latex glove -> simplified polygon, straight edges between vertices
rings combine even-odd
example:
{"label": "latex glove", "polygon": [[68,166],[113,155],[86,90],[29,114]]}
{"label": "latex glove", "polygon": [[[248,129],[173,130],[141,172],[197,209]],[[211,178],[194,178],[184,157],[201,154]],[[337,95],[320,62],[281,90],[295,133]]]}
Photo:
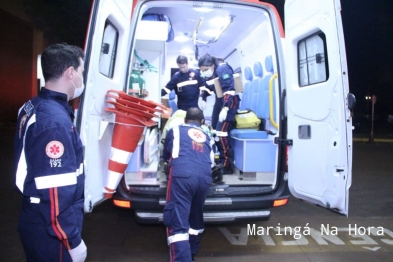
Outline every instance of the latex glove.
{"label": "latex glove", "polygon": [[198,102],[198,107],[203,111],[206,107],[206,101],[203,100],[202,97],[199,97]]}
{"label": "latex glove", "polygon": [[222,122],[226,119],[229,108],[227,107],[223,107],[219,115],[219,121]]}
{"label": "latex glove", "polygon": [[81,242],[76,248],[69,250],[69,253],[71,257],[73,262],[84,262],[87,256],[87,248],[83,240]]}

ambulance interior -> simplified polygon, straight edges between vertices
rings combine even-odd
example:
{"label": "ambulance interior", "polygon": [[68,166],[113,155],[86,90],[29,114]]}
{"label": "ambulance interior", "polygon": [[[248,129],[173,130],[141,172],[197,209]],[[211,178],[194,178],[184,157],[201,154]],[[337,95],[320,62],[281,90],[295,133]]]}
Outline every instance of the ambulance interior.
{"label": "ambulance interior", "polygon": [[[161,103],[165,102],[172,111],[165,117],[165,113],[155,119],[158,126],[146,129],[130,161],[125,174],[125,184],[130,187],[140,185],[165,187],[166,177],[163,171],[162,154],[162,137],[170,126],[182,122],[184,115],[174,120],[165,119],[176,112],[176,96],[172,92],[162,99],[161,90],[177,70],[176,57],[181,54],[187,55],[190,68],[198,69],[198,58],[207,53],[225,60],[241,78],[243,90],[239,95],[241,99],[239,110],[252,110],[264,121],[266,130],[272,131],[273,135],[261,130],[251,129],[235,129],[229,134],[234,156],[234,174],[224,175],[223,182],[228,185],[262,185],[274,188],[277,180],[277,172],[278,146],[273,142],[279,131],[279,90],[276,75],[276,58],[275,39],[272,22],[272,18],[265,9],[249,6],[224,3],[211,3],[205,2],[199,6],[193,2],[152,1],[144,4],[138,14],[137,25],[133,39],[134,43],[130,58],[128,88],[137,87],[130,76],[138,70],[144,80],[143,87],[148,95],[145,99]],[[163,21],[142,20],[142,14],[154,14],[165,15],[170,19],[170,23]],[[207,98],[207,106],[204,113],[207,122],[211,122],[211,116],[215,98],[214,94]],[[172,27],[174,39],[169,34]]]}

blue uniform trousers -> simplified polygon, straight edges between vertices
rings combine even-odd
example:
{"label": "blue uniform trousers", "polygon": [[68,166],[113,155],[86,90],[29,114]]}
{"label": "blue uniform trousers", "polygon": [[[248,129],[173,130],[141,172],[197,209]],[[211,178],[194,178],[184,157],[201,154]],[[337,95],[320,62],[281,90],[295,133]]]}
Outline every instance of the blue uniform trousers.
{"label": "blue uniform trousers", "polygon": [[178,171],[175,177],[170,171],[167,192],[167,202],[164,209],[163,219],[164,223],[167,227],[167,233],[169,249],[169,261],[173,262],[176,261],[189,262],[199,249],[200,245],[200,238],[199,234],[203,232],[204,228],[203,213],[203,207],[209,188],[212,183],[211,173],[207,174],[198,174],[198,170],[196,166],[195,172],[182,172],[181,176]]}
{"label": "blue uniform trousers", "polygon": [[219,116],[219,114],[221,111],[223,106],[223,102],[222,98],[216,98],[212,113],[212,117],[211,124],[214,130],[216,130],[217,125]]}
{"label": "blue uniform trousers", "polygon": [[239,107],[239,103],[240,99],[239,99],[238,95],[235,95],[232,100],[228,108],[229,108],[226,119],[222,122],[218,121],[216,128],[216,130],[221,132],[223,133],[227,133],[227,136],[218,136],[219,140],[216,144],[218,149],[220,153],[220,161],[223,165],[225,167],[230,167],[231,159],[231,154],[229,142],[229,137],[228,139],[230,129],[232,122],[234,119],[237,111]]}
{"label": "blue uniform trousers", "polygon": [[54,262],[58,261],[65,262],[72,262],[71,256],[63,243],[59,239],[48,234],[47,225],[42,217],[41,213],[39,210],[39,204],[32,204],[29,199],[25,197],[22,202],[22,205],[20,217],[18,225],[18,230],[25,253],[27,262],[32,262],[43,261]]}

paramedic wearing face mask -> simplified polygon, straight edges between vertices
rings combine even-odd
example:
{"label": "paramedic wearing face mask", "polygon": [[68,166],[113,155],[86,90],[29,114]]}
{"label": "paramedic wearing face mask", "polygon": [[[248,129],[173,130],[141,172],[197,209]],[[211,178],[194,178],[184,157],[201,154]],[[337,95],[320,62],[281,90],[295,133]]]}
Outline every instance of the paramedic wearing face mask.
{"label": "paramedic wearing face mask", "polygon": [[[200,74],[205,78],[207,90],[203,89],[201,96],[200,94],[200,99],[199,103],[204,103],[201,105],[205,105],[207,97],[215,92],[214,82],[213,79],[217,77],[213,69],[212,71],[210,67],[208,69],[204,68],[206,71]],[[211,125],[215,130],[217,125],[218,120],[218,116],[223,106],[223,100],[216,97],[215,102],[213,108],[212,116]],[[207,59],[212,61],[216,68],[220,65],[218,64],[224,63],[224,60],[211,56],[204,56],[204,60]],[[200,60],[199,65],[202,63],[201,58]]]}
{"label": "paramedic wearing face mask", "polygon": [[[229,128],[234,118],[239,107],[239,97],[235,93],[233,74],[233,69],[226,63],[222,60],[206,54],[199,59],[198,64],[202,74],[203,74],[208,81],[218,77],[222,89],[223,97],[221,98],[217,98],[213,109],[212,122],[212,126],[216,131],[216,135],[220,140],[216,143],[220,154],[220,161],[224,167],[224,174],[233,174],[231,159],[230,147],[228,137]],[[208,93],[206,90],[203,94],[203,99],[206,100]],[[214,86],[208,85],[209,89],[213,91]]]}
{"label": "paramedic wearing face mask", "polygon": [[84,53],[79,47],[62,44],[54,44],[45,49],[41,56],[42,69],[45,83],[38,95],[25,103],[19,111],[15,137],[15,156],[16,184],[23,195],[22,205],[19,218],[18,231],[28,261],[85,261],[87,254],[87,249],[81,235],[83,221],[84,185],[85,178],[83,168],[83,147],[81,141],[72,121],[73,113],[68,101],[78,97],[84,90],[83,78],[84,64]]}
{"label": "paramedic wearing face mask", "polygon": [[201,128],[204,120],[203,112],[198,108],[194,107],[187,110],[184,125],[176,126],[169,130],[165,140],[163,155],[164,161],[169,161],[169,178],[167,186],[167,194],[163,217],[164,224],[167,228],[167,242],[169,246],[169,256],[171,262],[176,261],[186,262],[193,261],[194,255],[199,251],[200,235],[204,230],[203,211],[204,203],[210,186],[212,183],[212,175],[211,168],[214,161],[214,154],[211,149],[210,138],[208,134]]}
{"label": "paramedic wearing face mask", "polygon": [[174,90],[177,96],[178,102],[177,100],[178,109],[185,110],[191,107],[198,107],[198,102],[200,91],[199,87],[204,86],[204,81],[201,77],[199,72],[193,69],[189,69],[188,65],[188,61],[187,56],[179,55],[176,61],[179,68],[179,71],[174,74],[171,79],[167,84],[161,91],[161,96],[164,96]]}

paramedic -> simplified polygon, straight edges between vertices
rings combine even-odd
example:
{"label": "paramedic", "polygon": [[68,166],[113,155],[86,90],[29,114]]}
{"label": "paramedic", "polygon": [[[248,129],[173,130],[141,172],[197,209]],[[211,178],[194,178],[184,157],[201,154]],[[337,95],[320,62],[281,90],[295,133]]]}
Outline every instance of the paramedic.
{"label": "paramedic", "polygon": [[185,124],[176,126],[169,130],[165,140],[164,152],[163,155],[164,161],[169,161],[169,179],[167,189],[167,194],[163,217],[164,223],[167,228],[167,242],[169,246],[169,255],[170,261],[192,261],[194,256],[199,249],[200,238],[199,234],[204,231],[203,210],[204,203],[210,186],[212,182],[211,166],[214,159],[214,155],[211,149],[210,138],[203,130],[201,126],[204,120],[203,111],[196,107],[188,108],[185,119]]}
{"label": "paramedic", "polygon": [[[216,131],[216,135],[218,138],[217,147],[220,154],[220,161],[224,167],[224,174],[231,174],[233,173],[231,157],[231,151],[228,138],[228,132],[232,121],[233,121],[239,106],[239,96],[235,94],[233,70],[227,63],[208,54],[206,54],[199,59],[198,64],[202,74],[208,79],[212,79],[217,78],[221,86],[223,97],[221,98],[217,98],[214,106],[212,118],[212,126]],[[205,97],[207,92],[202,95]],[[212,90],[211,84],[210,89]]]}
{"label": "paramedic", "polygon": [[38,95],[25,103],[19,111],[17,121],[15,140],[15,154],[16,184],[23,195],[21,210],[18,225],[18,230],[25,253],[27,261],[84,261],[87,255],[87,249],[81,235],[84,213],[83,209],[84,195],[83,146],[71,119],[73,113],[68,101],[79,96],[84,90],[83,76],[84,66],[84,54],[81,48],[65,44],[55,44],[46,48],[41,56],[42,69],[45,83]]}
{"label": "paramedic", "polygon": [[187,56],[179,55],[176,61],[179,68],[179,71],[174,74],[171,79],[163,89],[161,89],[161,96],[164,96],[174,90],[176,94],[178,99],[177,104],[179,109],[186,111],[189,107],[197,107],[200,91],[200,87],[204,86],[204,81],[201,77],[199,72],[193,69],[189,69],[188,65],[188,61]]}
{"label": "paramedic", "polygon": [[[202,102],[202,108],[205,107],[207,96],[209,96],[216,92],[214,85],[214,81],[213,80],[217,77],[215,73],[214,73],[209,77],[204,78],[206,82],[205,86],[208,88],[203,88],[201,93],[199,102],[200,108],[201,108],[200,102],[201,104]],[[211,123],[211,125],[215,130],[217,125],[218,120],[218,116],[223,106],[222,99],[217,98],[216,94],[215,96],[215,102],[213,108]],[[211,60],[215,60],[214,63],[218,68],[219,64],[224,63],[224,59],[218,58],[211,56]],[[202,77],[204,77],[203,73],[202,72]]]}

